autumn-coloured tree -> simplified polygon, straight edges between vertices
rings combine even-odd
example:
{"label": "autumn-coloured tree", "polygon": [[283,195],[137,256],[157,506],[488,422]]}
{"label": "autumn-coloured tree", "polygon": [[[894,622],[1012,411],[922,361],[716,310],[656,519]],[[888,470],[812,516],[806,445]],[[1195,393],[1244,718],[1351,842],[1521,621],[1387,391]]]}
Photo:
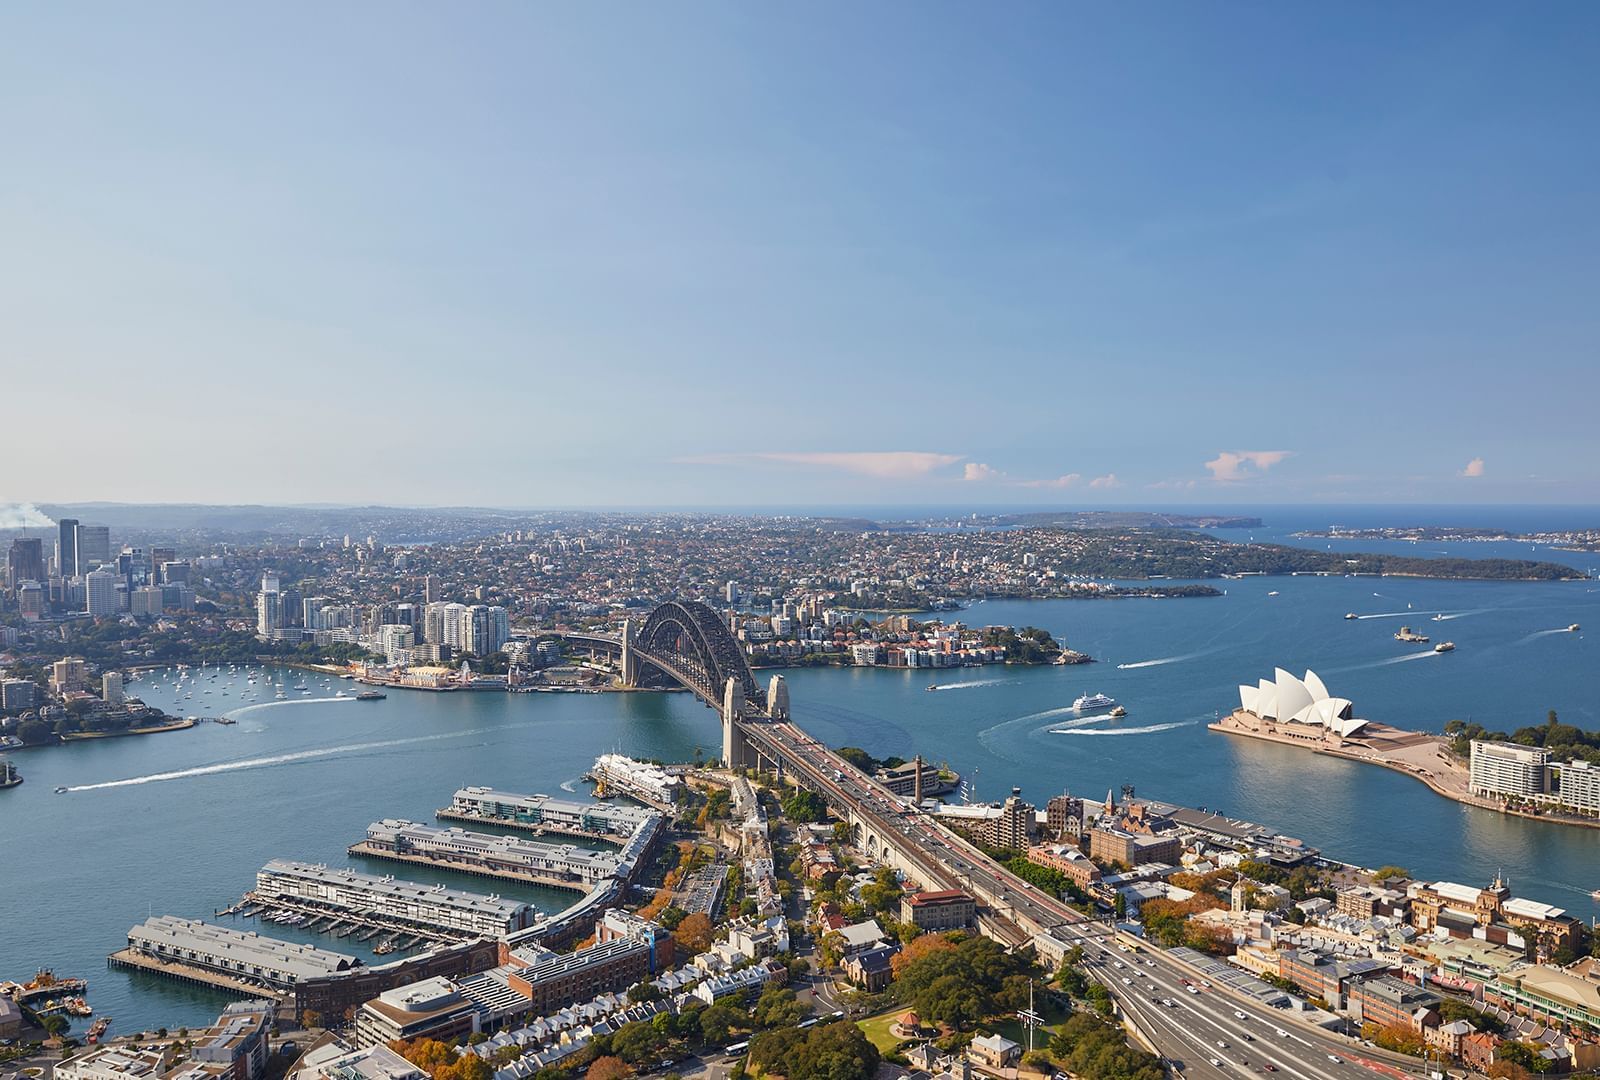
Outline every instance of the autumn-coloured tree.
{"label": "autumn-coloured tree", "polygon": [[621,1058],[613,1056],[602,1056],[595,1059],[588,1068],[585,1075],[585,1080],[623,1080],[631,1074],[628,1066]]}
{"label": "autumn-coloured tree", "polygon": [[710,946],[712,939],[712,924],[709,917],[701,913],[695,913],[684,918],[675,932],[675,938],[690,955],[706,951]]}
{"label": "autumn-coloured tree", "polygon": [[941,934],[924,934],[917,937],[891,958],[892,977],[898,979],[906,968],[922,958],[933,953],[955,949],[955,945]]}
{"label": "autumn-coloured tree", "polygon": [[424,1038],[412,1041],[398,1041],[390,1044],[390,1048],[401,1055],[406,1060],[428,1074],[436,1080],[440,1080],[440,1071],[445,1067],[455,1063],[458,1054],[454,1047],[435,1039]]}

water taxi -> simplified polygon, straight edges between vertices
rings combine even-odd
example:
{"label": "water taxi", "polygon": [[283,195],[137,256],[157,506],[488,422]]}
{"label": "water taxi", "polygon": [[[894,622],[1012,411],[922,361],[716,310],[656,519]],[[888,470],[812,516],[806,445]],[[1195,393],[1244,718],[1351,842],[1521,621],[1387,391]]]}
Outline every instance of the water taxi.
{"label": "water taxi", "polygon": [[1113,718],[1120,718],[1127,716],[1127,709],[1121,705],[1115,705],[1110,711],[1108,715]]}

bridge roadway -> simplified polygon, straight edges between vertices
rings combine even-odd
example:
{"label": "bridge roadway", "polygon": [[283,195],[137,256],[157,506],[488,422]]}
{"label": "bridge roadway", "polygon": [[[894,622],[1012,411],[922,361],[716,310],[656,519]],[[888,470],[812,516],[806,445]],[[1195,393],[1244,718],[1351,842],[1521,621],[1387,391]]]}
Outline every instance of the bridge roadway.
{"label": "bridge roadway", "polygon": [[1245,1073],[1278,1074],[1298,1080],[1369,1080],[1374,1071],[1394,1077],[1421,1072],[1419,1062],[1372,1049],[1293,1019],[1290,1015],[1232,990],[1207,985],[1201,973],[1154,948],[1125,953],[1123,940],[1109,928],[1036,889],[889,792],[792,723],[749,720],[742,724],[746,739],[871,832],[932,888],[965,888],[988,904],[988,929],[1011,944],[1021,944],[1040,932],[1084,949],[1088,973],[1108,989],[1124,1017],[1185,1077],[1235,1078]]}

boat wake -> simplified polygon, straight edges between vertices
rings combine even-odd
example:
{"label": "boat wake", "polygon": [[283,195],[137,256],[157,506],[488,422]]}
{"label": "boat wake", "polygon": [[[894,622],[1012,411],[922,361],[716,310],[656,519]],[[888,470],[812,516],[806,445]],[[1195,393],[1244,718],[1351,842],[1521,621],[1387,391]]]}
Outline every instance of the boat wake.
{"label": "boat wake", "polygon": [[1219,652],[1219,647],[1173,656],[1116,665],[1118,670],[1129,670],[1153,667],[1194,660]]}
{"label": "boat wake", "polygon": [[236,719],[244,715],[260,710],[284,706],[299,706],[337,702],[354,701],[354,697],[326,697],[322,698],[276,700],[252,704],[227,711],[223,715]]}
{"label": "boat wake", "polygon": [[1419,612],[1412,610],[1394,612],[1366,614],[1357,616],[1358,620],[1378,619],[1385,618],[1408,617],[1423,614],[1429,614],[1429,612]]}
{"label": "boat wake", "polygon": [[1380,661],[1371,666],[1387,666],[1442,655],[1430,649],[1423,652],[1413,653]]}
{"label": "boat wake", "polygon": [[563,781],[559,785],[561,789],[570,793],[574,793],[578,791],[577,782],[574,778]]}
{"label": "boat wake", "polygon": [[1533,632],[1514,642],[1513,645],[1521,645],[1543,637],[1558,634],[1565,634],[1573,632],[1568,626]]}
{"label": "boat wake", "polygon": [[996,678],[930,686],[929,689],[941,692],[946,691],[977,688],[998,685],[1009,680]]}
{"label": "boat wake", "polygon": [[66,792],[80,792],[164,782],[228,772],[262,768],[331,756],[484,734],[491,730],[484,728],[430,735],[327,747],[265,757],[246,759],[97,783],[67,787]]}
{"label": "boat wake", "polygon": [[1155,733],[1195,725],[1201,721],[1191,720],[1129,728],[1070,728],[1064,725],[1058,728],[1052,729],[1052,733],[1067,735],[1088,736],[1125,736]]}

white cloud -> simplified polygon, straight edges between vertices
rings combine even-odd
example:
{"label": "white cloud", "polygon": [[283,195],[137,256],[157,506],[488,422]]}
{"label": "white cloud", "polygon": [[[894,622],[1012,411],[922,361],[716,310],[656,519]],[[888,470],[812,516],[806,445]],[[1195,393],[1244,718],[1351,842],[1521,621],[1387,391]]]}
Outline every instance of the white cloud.
{"label": "white cloud", "polygon": [[1483,458],[1479,457],[1475,457],[1461,470],[1460,475],[1469,478],[1478,478],[1484,476],[1485,472],[1485,463]]}
{"label": "white cloud", "polygon": [[962,459],[960,455],[915,451],[857,451],[853,452],[761,452],[699,455],[675,459],[678,464],[703,464],[726,465],[755,461],[769,461],[795,465],[839,470],[880,479],[908,479],[925,476],[939,469],[959,463]]}
{"label": "white cloud", "polygon": [[1003,479],[1005,475],[1002,471],[997,470],[986,464],[974,462],[969,462],[965,465],[963,479],[970,482],[988,482]]}
{"label": "white cloud", "polygon": [[1063,489],[1072,487],[1079,483],[1082,478],[1080,474],[1070,473],[1051,478],[1017,481],[1016,486],[1032,488],[1046,488]]}
{"label": "white cloud", "polygon": [[1196,481],[1192,479],[1168,479],[1147,484],[1146,488],[1160,490],[1193,490],[1196,486]]}
{"label": "white cloud", "polygon": [[1123,485],[1114,472],[1103,476],[1097,477],[1090,481],[1089,486],[1094,489],[1109,489],[1119,487]]}
{"label": "white cloud", "polygon": [[1265,472],[1291,455],[1293,451],[1277,450],[1254,450],[1250,451],[1221,451],[1216,459],[1205,462],[1205,466],[1213,475],[1213,479],[1219,482],[1236,482],[1251,479]]}

